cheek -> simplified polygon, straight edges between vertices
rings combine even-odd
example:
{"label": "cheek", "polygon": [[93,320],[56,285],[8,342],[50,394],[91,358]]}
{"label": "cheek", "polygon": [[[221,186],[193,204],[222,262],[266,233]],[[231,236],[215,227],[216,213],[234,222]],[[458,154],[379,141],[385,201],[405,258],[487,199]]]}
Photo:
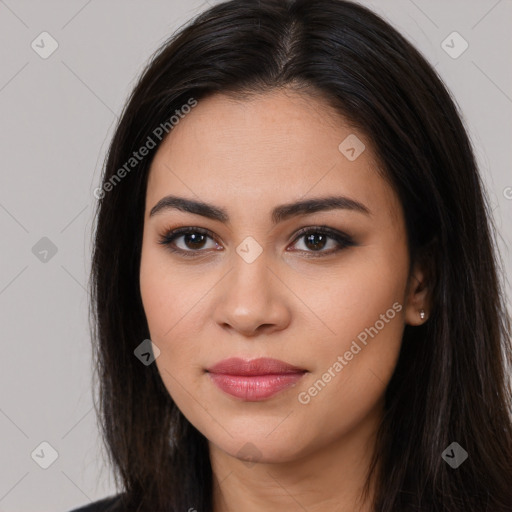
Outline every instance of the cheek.
{"label": "cheek", "polygon": [[337,316],[337,323],[332,323],[338,335],[318,340],[314,351],[315,365],[314,371],[296,392],[298,414],[307,416],[307,421],[302,430],[302,436],[314,438],[320,430],[325,442],[336,439],[341,432],[349,432],[364,424],[366,418],[373,416],[382,407],[384,394],[394,371],[399,356],[403,331],[403,306],[397,301],[393,301],[389,294],[384,293],[380,296],[367,296],[366,308],[353,310],[347,306],[344,313]]}
{"label": "cheek", "polygon": [[170,267],[169,258],[161,247],[154,247],[145,242],[141,254],[140,277],[140,291],[145,314],[151,334],[154,338],[154,342],[172,339],[175,332],[183,322],[187,322],[187,312],[193,309],[193,305],[199,300],[201,291],[199,288],[196,293],[193,279],[188,279],[175,267]]}
{"label": "cheek", "polygon": [[357,396],[369,379],[377,379],[377,387],[384,387],[391,377],[400,351],[404,325],[404,308],[400,297],[393,288],[383,288],[356,297],[348,295],[331,296],[331,312],[325,311],[324,319],[331,332],[319,337],[315,342],[313,373],[308,384],[319,378],[326,383],[337,382],[341,387],[345,397],[350,398],[351,391],[357,391]]}
{"label": "cheek", "polygon": [[158,271],[158,262],[151,266],[151,258],[147,257],[141,264],[140,284],[142,300],[152,342],[159,348],[160,353],[155,362],[160,376],[167,391],[182,412],[186,411],[187,417],[195,419],[195,410],[188,405],[190,397],[185,391],[191,388],[191,379],[195,376],[193,364],[196,359],[200,348],[193,343],[194,337],[186,334],[186,327],[188,319],[187,312],[188,308],[177,299],[175,292],[177,283],[169,282],[170,278]]}
{"label": "cheek", "polygon": [[[318,282],[316,286],[309,286],[308,303],[329,330],[323,328],[315,343],[313,372],[298,392],[303,392],[300,402],[313,410],[330,407],[337,421],[352,421],[369,410],[381,397],[393,373],[399,355],[404,326],[404,293],[407,276],[407,252],[404,246],[402,251],[368,251],[364,256],[357,254],[347,267],[336,272],[325,288],[326,281]],[[348,410],[353,411],[353,415],[346,416]]]}
{"label": "cheek", "polygon": [[173,398],[180,392],[180,382],[189,381],[202,375],[203,368],[200,364],[205,348],[200,342],[200,329],[201,300],[205,295],[204,277],[201,285],[201,277],[194,279],[188,274],[179,272],[176,267],[170,268],[166,255],[161,253],[163,249],[143,246],[140,271],[140,284],[141,296],[151,340],[161,351],[156,363],[163,381]]}
{"label": "cheek", "polygon": [[353,255],[342,268],[338,268],[330,276],[314,279],[312,275],[307,284],[307,303],[329,330],[322,329],[335,345],[338,339],[342,344],[356,337],[367,328],[373,326],[391,308],[389,314],[384,320],[386,328],[381,330],[389,332],[393,329],[387,321],[392,319],[399,313],[391,307],[396,302],[403,306],[407,275],[406,254],[378,252],[365,254],[361,251]]}

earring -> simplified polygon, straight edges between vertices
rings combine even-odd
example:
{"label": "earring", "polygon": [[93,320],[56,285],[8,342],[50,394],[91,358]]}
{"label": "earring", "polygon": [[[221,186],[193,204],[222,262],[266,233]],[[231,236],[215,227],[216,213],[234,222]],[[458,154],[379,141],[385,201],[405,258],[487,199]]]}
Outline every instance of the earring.
{"label": "earring", "polygon": [[422,309],[421,308],[419,315],[420,313],[420,317],[422,320],[425,319],[425,311]]}

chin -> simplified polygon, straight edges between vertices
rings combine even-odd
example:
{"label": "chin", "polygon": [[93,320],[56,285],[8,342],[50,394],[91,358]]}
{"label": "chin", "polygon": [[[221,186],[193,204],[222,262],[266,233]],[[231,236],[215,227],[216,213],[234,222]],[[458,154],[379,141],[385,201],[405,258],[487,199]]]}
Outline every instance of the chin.
{"label": "chin", "polygon": [[220,440],[209,438],[211,443],[218,449],[244,462],[249,466],[258,463],[274,464],[291,462],[300,458],[306,454],[308,448],[303,444],[304,440],[303,438],[301,445],[298,445],[296,436],[287,437],[262,434],[257,436],[252,429],[246,432],[238,432],[236,437],[232,438],[226,435]]}

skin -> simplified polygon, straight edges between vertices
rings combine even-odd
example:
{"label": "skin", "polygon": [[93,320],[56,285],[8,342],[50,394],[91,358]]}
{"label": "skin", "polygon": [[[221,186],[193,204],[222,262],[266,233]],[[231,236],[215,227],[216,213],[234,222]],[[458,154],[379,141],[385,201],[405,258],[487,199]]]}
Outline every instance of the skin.
{"label": "skin", "polygon": [[[420,325],[419,309],[428,310],[428,288],[422,269],[416,264],[409,276],[409,258],[403,212],[396,193],[379,174],[370,142],[320,99],[285,90],[278,90],[237,101],[220,93],[203,100],[176,125],[155,154],[148,180],[140,277],[141,293],[152,341],[161,351],[156,363],[165,386],[185,417],[208,439],[214,479],[214,512],[241,511],[370,511],[368,502],[359,501],[383,408],[384,393],[396,365],[405,324]],[[204,370],[220,360],[236,356],[246,359],[272,357],[308,370],[299,383],[261,402],[249,402],[227,395],[214,385]],[[340,194],[365,204],[371,215],[340,208],[292,217],[274,226],[269,213],[279,204]],[[375,324],[396,302],[403,307],[346,365],[306,405],[298,400],[299,393],[307,391],[345,353],[363,330]],[[170,208],[150,217],[151,208],[168,193],[209,203],[227,210],[229,223]],[[203,251],[194,259],[174,253],[157,241],[171,229],[180,227],[200,227],[213,232],[201,245],[187,244],[183,235],[173,242],[184,251]],[[355,243],[332,254],[320,255],[339,245],[331,237],[317,247],[295,234],[300,228],[324,225],[349,235]],[[349,134],[355,134],[367,147],[355,161],[348,160],[337,147]],[[262,253],[249,264],[235,250],[250,235],[261,245]],[[254,461],[243,460],[253,445]]]}

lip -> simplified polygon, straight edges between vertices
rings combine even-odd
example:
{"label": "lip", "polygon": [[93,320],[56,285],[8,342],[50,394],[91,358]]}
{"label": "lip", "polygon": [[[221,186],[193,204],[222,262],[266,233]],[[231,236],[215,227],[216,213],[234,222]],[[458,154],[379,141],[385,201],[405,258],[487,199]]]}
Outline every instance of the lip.
{"label": "lip", "polygon": [[259,401],[264,400],[296,384],[307,371],[279,360],[268,358],[260,358],[247,361],[240,358],[228,358],[207,369],[209,376],[214,384],[227,394],[246,401]]}

